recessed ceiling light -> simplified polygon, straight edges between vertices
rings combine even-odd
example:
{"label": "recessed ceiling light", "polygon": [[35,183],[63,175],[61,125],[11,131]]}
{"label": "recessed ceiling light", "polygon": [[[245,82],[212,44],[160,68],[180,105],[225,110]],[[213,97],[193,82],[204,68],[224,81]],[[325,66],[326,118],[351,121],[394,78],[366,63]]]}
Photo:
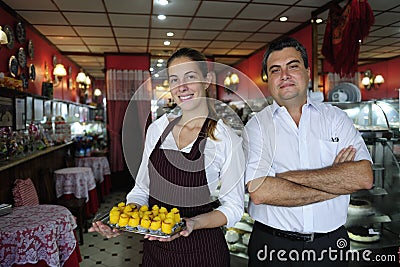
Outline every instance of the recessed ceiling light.
{"label": "recessed ceiling light", "polygon": [[166,18],[166,16],[161,14],[156,17],[160,20],[165,20]]}
{"label": "recessed ceiling light", "polygon": [[162,64],[161,63],[157,63],[156,66],[158,67],[162,67]]}
{"label": "recessed ceiling light", "polygon": [[168,46],[172,43],[170,41],[166,40],[165,42],[164,40],[164,45],[167,46]]}
{"label": "recessed ceiling light", "polygon": [[158,78],[159,76],[159,74],[157,73],[153,75],[155,76],[154,77]]}
{"label": "recessed ceiling light", "polygon": [[317,18],[316,21],[317,24],[321,23],[324,21],[320,18]]}
{"label": "recessed ceiling light", "polygon": [[165,6],[163,5],[168,5],[169,3],[169,1],[167,0],[158,0],[158,2],[159,4]]}
{"label": "recessed ceiling light", "polygon": [[154,68],[151,67],[149,70],[150,72],[154,71]]}
{"label": "recessed ceiling light", "polygon": [[284,16],[280,17],[279,20],[283,22],[288,20],[288,17]]}
{"label": "recessed ceiling light", "polygon": [[174,36],[174,33],[173,32],[169,32],[166,34],[169,38],[170,37]]}
{"label": "recessed ceiling light", "polygon": [[165,61],[162,59],[158,59],[159,64],[160,63],[163,63]]}

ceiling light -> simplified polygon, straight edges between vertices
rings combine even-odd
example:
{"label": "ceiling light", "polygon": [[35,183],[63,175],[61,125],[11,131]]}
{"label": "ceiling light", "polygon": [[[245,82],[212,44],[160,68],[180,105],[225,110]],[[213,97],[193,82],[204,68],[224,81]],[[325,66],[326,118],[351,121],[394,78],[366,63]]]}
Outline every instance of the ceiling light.
{"label": "ceiling light", "polygon": [[320,18],[317,18],[316,21],[317,24],[319,24],[323,22],[324,21]]}
{"label": "ceiling light", "polygon": [[158,59],[159,64],[160,63],[163,63],[165,61],[162,59]]}
{"label": "ceiling light", "polygon": [[167,35],[169,37],[175,36],[174,35],[174,33],[172,32],[167,32],[166,36]]}
{"label": "ceiling light", "polygon": [[159,76],[159,74],[157,72],[154,76],[154,77],[158,78]]}
{"label": "ceiling light", "polygon": [[164,6],[169,4],[169,1],[167,0],[158,0],[158,2],[159,4]]}
{"label": "ceiling light", "polygon": [[170,41],[166,40],[165,42],[164,40],[164,45],[167,46],[168,46],[172,43]]}
{"label": "ceiling light", "polygon": [[282,22],[289,20],[288,19],[288,17],[284,16],[283,16],[278,19]]}
{"label": "ceiling light", "polygon": [[165,20],[166,18],[166,16],[161,14],[156,17],[160,20]]}
{"label": "ceiling light", "polygon": [[150,72],[154,71],[154,68],[151,67],[149,70]]}
{"label": "ceiling light", "polygon": [[162,67],[162,64],[161,63],[157,63],[156,66],[158,67]]}

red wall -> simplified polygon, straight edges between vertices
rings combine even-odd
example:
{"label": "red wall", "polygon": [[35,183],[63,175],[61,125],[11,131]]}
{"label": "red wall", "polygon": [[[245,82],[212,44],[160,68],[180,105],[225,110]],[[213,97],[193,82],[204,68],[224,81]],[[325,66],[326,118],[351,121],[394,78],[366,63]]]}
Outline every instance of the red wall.
{"label": "red wall", "polygon": [[[16,38],[15,27],[19,21],[15,15],[10,13],[0,6],[0,25],[4,26],[8,25],[12,27],[14,31],[15,41],[13,49],[9,49],[3,44],[0,53],[0,72],[4,73],[6,77],[11,77],[9,70],[9,60],[12,55],[17,56],[17,53],[20,47],[23,47],[27,55],[27,67],[23,68],[24,69],[19,68],[19,74],[25,72],[28,78],[29,77],[29,73],[28,69],[30,64],[34,64],[36,72],[36,77],[35,81],[29,81],[27,92],[38,95],[41,95],[42,82],[44,81],[45,64],[47,63],[48,67],[49,75],[53,80],[54,78],[52,74],[54,68],[52,62],[53,55],[56,55],[59,63],[63,64],[67,70],[70,65],[72,68],[72,78],[74,82],[77,74],[81,68],[64,56],[49,42],[41,35],[34,30],[27,22],[23,22],[25,26],[26,34],[26,42],[22,44],[19,43]],[[67,82],[70,77],[67,75],[57,87],[54,87],[54,98],[77,102],[77,95],[76,90],[69,90],[67,87]],[[28,41],[33,40],[34,50],[34,58],[30,59],[28,52]]]}
{"label": "red wall", "polygon": [[[225,91],[223,87],[220,87],[218,91],[218,98],[225,101],[232,100],[237,100],[241,98],[246,99],[258,98],[264,96],[268,96],[270,95],[267,88],[267,84],[261,80],[261,67],[263,58],[266,48],[264,48],[247,59],[241,62],[233,67],[243,73],[239,73],[240,82],[239,87],[236,94],[229,94]],[[296,39],[303,44],[307,51],[309,59],[309,65],[311,68],[312,60],[312,26],[308,26],[294,34],[290,35],[292,37]],[[226,74],[226,72],[221,72],[218,76],[218,83],[222,85]]]}
{"label": "red wall", "polygon": [[378,63],[360,66],[358,70],[362,73],[367,70],[371,70],[374,75],[381,74],[384,78],[385,82],[381,86],[372,88],[368,92],[360,82],[360,86],[362,94],[362,100],[378,99],[387,98],[399,98],[400,80],[399,70],[400,68],[400,56],[391,60],[386,61]]}
{"label": "red wall", "polygon": [[114,69],[139,70],[148,70],[150,67],[150,55],[148,54],[106,54],[105,57],[105,68],[108,69]]}

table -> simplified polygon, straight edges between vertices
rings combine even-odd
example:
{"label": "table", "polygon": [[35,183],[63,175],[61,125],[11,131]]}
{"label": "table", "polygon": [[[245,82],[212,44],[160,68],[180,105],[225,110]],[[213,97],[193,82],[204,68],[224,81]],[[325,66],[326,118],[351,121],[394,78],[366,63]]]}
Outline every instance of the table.
{"label": "table", "polygon": [[79,248],[74,232],[76,226],[74,217],[65,207],[54,205],[39,205],[35,206],[28,206],[14,207],[11,213],[0,217],[0,266],[58,266],[73,267],[78,266],[81,259]]}
{"label": "table", "polygon": [[97,195],[96,184],[92,170],[90,167],[68,167],[70,168],[65,168],[54,171],[54,174],[56,182],[56,194],[57,198],[63,197],[67,199],[74,197],[79,198],[86,198],[87,217],[89,217],[97,212],[99,205],[98,197]]}
{"label": "table", "polygon": [[111,173],[108,160],[107,157],[103,156],[98,156],[100,157],[79,157],[75,158],[75,165],[79,167],[90,167],[93,171],[96,182],[99,183],[101,190],[101,195],[104,196],[108,195],[110,193],[111,185],[110,175]]}

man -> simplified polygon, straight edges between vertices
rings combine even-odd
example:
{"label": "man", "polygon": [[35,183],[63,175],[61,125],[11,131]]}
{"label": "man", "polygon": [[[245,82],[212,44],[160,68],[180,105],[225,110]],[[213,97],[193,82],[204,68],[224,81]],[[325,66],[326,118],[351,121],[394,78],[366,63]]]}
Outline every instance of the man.
{"label": "man", "polygon": [[270,44],[263,60],[263,68],[268,78],[268,88],[274,100],[273,104],[266,107],[252,118],[247,124],[243,133],[244,149],[246,156],[246,182],[250,197],[249,212],[255,222],[249,244],[249,266],[342,266],[346,266],[346,251],[350,248],[347,232],[343,225],[346,221],[348,205],[351,193],[361,189],[370,189],[373,182],[371,158],[362,137],[346,114],[340,109],[324,103],[315,103],[308,96],[308,86],[310,79],[310,71],[306,49],[294,38],[285,38]]}

